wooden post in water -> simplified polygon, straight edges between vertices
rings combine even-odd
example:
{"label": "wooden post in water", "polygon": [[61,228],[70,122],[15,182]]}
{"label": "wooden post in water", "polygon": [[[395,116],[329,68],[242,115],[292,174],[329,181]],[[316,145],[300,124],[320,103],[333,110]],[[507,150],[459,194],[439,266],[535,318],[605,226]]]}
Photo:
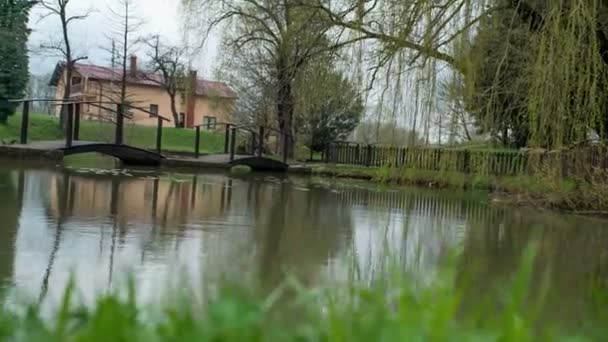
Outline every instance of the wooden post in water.
{"label": "wooden post in water", "polygon": [[30,101],[24,101],[23,104],[22,122],[21,126],[21,130],[20,143],[23,144],[27,144],[28,139],[29,119]]}
{"label": "wooden post in water", "polygon": [[74,104],[70,102],[67,106],[67,118],[65,131],[66,141],[66,148],[71,148],[73,144],[73,130],[74,108]]}
{"label": "wooden post in water", "polygon": [[74,105],[74,123],[73,136],[73,140],[79,141],[80,121],[81,109],[81,105],[82,104],[78,103]]}
{"label": "wooden post in water", "polygon": [[159,115],[157,118],[157,125],[156,144],[156,150],[158,154],[161,154],[162,146],[162,137],[163,125],[163,121],[161,117]]}
{"label": "wooden post in water", "polygon": [[124,118],[123,111],[124,109],[122,105],[123,104],[117,104],[117,118],[116,123],[115,140],[115,144],[120,145],[124,144],[123,143],[123,138]]}
{"label": "wooden post in water", "polygon": [[234,161],[235,157],[236,141],[236,127],[235,129],[234,127],[230,129],[231,133],[230,140],[230,160],[231,162]]}
{"label": "wooden post in water", "polygon": [[265,134],[264,130],[265,130],[263,126],[260,126],[259,129],[259,143],[258,147],[257,154],[258,157],[262,157],[264,149],[264,134]]}
{"label": "wooden post in water", "polygon": [[196,126],[195,146],[195,158],[197,158],[198,159],[200,155],[200,126]]}
{"label": "wooden post in water", "polygon": [[230,124],[226,124],[225,131],[225,140],[224,153],[227,154],[229,153],[230,133]]}

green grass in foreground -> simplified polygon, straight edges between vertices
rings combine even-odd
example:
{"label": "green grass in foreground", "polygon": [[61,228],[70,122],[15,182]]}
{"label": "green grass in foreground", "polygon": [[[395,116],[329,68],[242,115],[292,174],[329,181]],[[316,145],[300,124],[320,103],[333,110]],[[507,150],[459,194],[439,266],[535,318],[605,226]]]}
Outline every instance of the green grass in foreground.
{"label": "green grass in foreground", "polygon": [[[56,140],[63,140],[63,135],[59,127],[58,119],[49,115],[30,114],[29,141]],[[173,127],[164,127],[163,132],[162,149],[166,151],[183,152],[194,152],[195,131],[188,129],[177,129]],[[156,127],[139,126],[126,123],[124,133],[125,143],[138,147],[148,149],[154,149],[156,145]],[[110,142],[114,140],[115,125],[90,121],[81,121],[80,139],[87,141],[105,141]],[[220,132],[201,131],[201,153],[215,153],[222,152],[224,148],[224,135]],[[10,117],[7,125],[0,125],[0,139],[6,142],[19,141],[21,125],[21,115],[17,114]]]}
{"label": "green grass in foreground", "polygon": [[518,341],[588,341],[601,340],[608,332],[607,310],[608,296],[595,296],[593,313],[579,318],[584,322],[570,322],[566,325],[545,322],[541,316],[545,298],[542,292],[531,295],[528,290],[532,282],[532,262],[528,262],[484,305],[484,293],[475,293],[477,304],[465,303],[464,295],[453,287],[454,279],[448,271],[431,284],[419,284],[397,272],[389,273],[371,286],[360,286],[351,284],[336,284],[321,288],[306,288],[292,279],[269,294],[263,295],[243,285],[222,288],[215,296],[199,303],[190,295],[174,296],[167,307],[136,305],[134,289],[126,296],[112,294],[100,296],[93,307],[87,308],[75,305],[72,287],[67,290],[61,306],[50,320],[41,318],[37,306],[16,314],[0,308],[0,341],[247,341]]}

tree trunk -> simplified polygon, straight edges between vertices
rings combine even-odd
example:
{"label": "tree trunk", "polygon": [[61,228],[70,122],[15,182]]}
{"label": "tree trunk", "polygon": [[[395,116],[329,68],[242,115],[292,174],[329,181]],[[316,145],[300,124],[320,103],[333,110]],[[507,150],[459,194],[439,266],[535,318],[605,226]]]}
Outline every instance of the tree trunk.
{"label": "tree trunk", "polygon": [[176,94],[175,93],[171,94],[170,92],[170,98],[171,110],[174,121],[174,124],[176,128],[180,128],[179,118],[179,114],[177,108],[175,98]]}
{"label": "tree trunk", "polygon": [[294,153],[295,141],[293,134],[293,127],[292,127],[294,108],[293,92],[292,91],[291,80],[287,72],[283,68],[279,68],[278,77],[278,83],[279,85],[277,93],[277,113],[279,128],[281,134],[280,141],[280,152],[286,151],[288,157],[293,157]]}

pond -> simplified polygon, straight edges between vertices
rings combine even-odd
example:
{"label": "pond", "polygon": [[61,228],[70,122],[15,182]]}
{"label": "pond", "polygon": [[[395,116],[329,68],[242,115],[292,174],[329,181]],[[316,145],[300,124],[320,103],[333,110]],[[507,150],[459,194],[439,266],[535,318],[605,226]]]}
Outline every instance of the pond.
{"label": "pond", "polygon": [[130,276],[134,278],[139,295],[147,299],[156,299],[168,288],[209,284],[228,279],[237,282],[252,280],[271,289],[289,275],[308,285],[351,279],[368,282],[387,268],[387,260],[423,282],[433,279],[447,260],[452,264],[457,280],[468,284],[468,297],[493,290],[517,273],[522,253],[534,242],[537,252],[532,284],[550,281],[548,316],[569,320],[576,318],[585,300],[589,281],[608,285],[608,221],[567,215],[526,208],[516,208],[494,201],[485,194],[405,188],[389,188],[357,182],[263,174],[235,177],[220,173],[188,173],[107,167],[92,168],[81,162],[70,166],[41,167],[29,165],[11,166],[5,162],[0,167],[0,301],[12,303],[23,297],[56,305],[72,276],[77,294],[87,301],[93,300],[96,294],[123,285]]}

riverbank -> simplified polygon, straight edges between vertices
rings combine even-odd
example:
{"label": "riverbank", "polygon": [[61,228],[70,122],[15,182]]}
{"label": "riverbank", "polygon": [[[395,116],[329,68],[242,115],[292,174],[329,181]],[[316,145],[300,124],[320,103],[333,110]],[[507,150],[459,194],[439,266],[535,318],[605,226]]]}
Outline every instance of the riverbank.
{"label": "riverbank", "polygon": [[488,191],[495,195],[497,200],[504,201],[519,205],[529,205],[583,215],[608,216],[608,184],[597,182],[578,181],[571,179],[563,179],[549,175],[530,176],[526,175],[512,176],[494,176],[442,171],[426,171],[407,168],[375,167],[365,167],[329,164],[310,164],[307,172],[313,175],[328,177],[359,179],[385,184],[420,186],[429,188],[475,190]]}

